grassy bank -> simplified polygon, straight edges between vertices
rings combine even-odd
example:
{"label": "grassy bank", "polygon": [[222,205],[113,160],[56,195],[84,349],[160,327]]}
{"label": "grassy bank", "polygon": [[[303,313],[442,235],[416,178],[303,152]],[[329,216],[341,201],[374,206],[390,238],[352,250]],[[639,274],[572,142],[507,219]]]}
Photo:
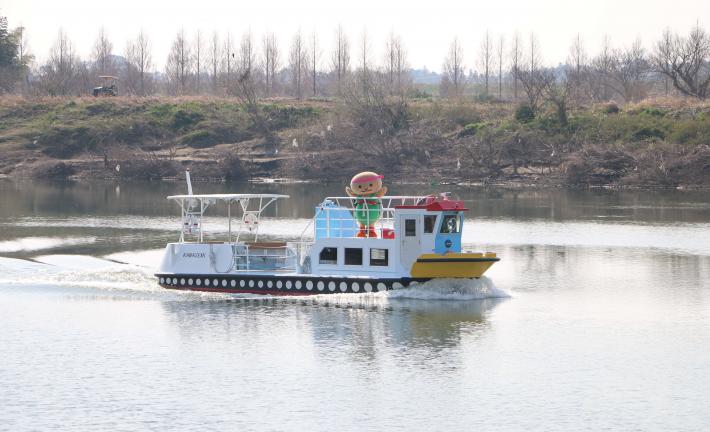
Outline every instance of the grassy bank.
{"label": "grassy bank", "polygon": [[30,100],[7,98],[0,99],[0,176],[19,177],[161,178],[179,176],[185,167],[192,167],[197,176],[213,178],[285,177],[308,180],[343,180],[356,171],[369,168],[386,172],[391,179],[406,181],[508,183],[587,186],[592,185],[652,186],[710,186],[710,105],[688,100],[658,100],[622,107],[606,104],[569,110],[567,122],[561,124],[556,111],[542,111],[533,116],[515,104],[383,99],[334,101],[269,100],[248,111],[237,99],[191,98],[96,98]]}

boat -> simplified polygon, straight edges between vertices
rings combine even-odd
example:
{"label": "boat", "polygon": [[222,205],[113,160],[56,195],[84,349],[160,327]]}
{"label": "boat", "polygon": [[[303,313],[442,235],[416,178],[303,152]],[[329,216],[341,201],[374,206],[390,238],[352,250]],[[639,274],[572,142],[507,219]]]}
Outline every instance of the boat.
{"label": "boat", "polygon": [[[182,225],[179,240],[166,245],[160,266],[156,274],[160,286],[171,289],[226,293],[243,293],[273,295],[308,295],[376,292],[398,289],[437,278],[479,278],[499,259],[494,252],[463,252],[461,242],[465,208],[463,201],[455,199],[448,193],[423,196],[382,196],[378,202],[379,215],[364,237],[354,215],[358,203],[355,197],[326,197],[315,209],[313,217],[303,230],[299,240],[280,242],[263,240],[258,228],[269,219],[262,217],[266,210],[290,196],[278,194],[193,194],[188,172],[188,194],[166,197],[179,205]],[[218,206],[226,207],[226,233],[222,224],[221,237],[205,231],[205,212]]]}

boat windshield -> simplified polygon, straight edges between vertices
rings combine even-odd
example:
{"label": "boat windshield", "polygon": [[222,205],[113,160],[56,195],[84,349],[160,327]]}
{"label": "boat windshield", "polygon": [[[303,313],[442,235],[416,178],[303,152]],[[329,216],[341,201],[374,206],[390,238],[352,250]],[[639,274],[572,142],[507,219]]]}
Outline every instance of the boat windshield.
{"label": "boat windshield", "polygon": [[460,233],[460,217],[457,215],[444,215],[441,226],[440,233],[452,234],[453,233]]}

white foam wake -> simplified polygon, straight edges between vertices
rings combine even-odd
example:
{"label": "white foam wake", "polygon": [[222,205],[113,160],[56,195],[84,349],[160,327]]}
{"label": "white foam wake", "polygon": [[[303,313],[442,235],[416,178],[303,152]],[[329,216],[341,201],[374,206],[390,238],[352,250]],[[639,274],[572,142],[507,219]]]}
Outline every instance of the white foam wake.
{"label": "white foam wake", "polygon": [[165,300],[198,298],[202,300],[212,298],[220,299],[229,298],[228,294],[170,290],[160,287],[154,273],[152,266],[116,262],[96,257],[80,255],[48,255],[36,257],[33,261],[0,257],[0,289],[32,289],[40,287],[63,288],[81,288],[86,295],[104,295],[135,298],[135,297]]}
{"label": "white foam wake", "polygon": [[385,294],[392,299],[446,300],[475,300],[497,298],[506,298],[511,296],[508,293],[496,287],[492,280],[484,276],[478,279],[434,279],[424,283],[414,284],[402,289],[389,291]]}
{"label": "white foam wake", "polygon": [[[111,260],[79,255],[50,255],[37,257],[34,261],[6,258],[0,258],[0,285],[11,286],[42,286],[77,287],[93,289],[101,291],[122,291],[126,294],[142,294],[159,295],[163,293],[171,297],[178,292],[161,288],[153,274],[153,266],[145,266],[147,257],[153,257],[156,251],[137,251],[132,255],[115,254],[109,256]],[[508,293],[496,287],[492,280],[486,277],[475,279],[437,279],[422,283],[414,283],[408,287],[386,292],[338,294],[323,294],[312,296],[315,301],[348,305],[386,305],[388,301],[413,300],[434,300],[464,301],[503,298],[510,297]],[[242,297],[272,299],[279,297],[254,295],[196,293],[199,297],[232,298]],[[133,263],[125,263],[125,258],[142,258]],[[180,290],[181,296],[189,296],[193,293]],[[112,259],[123,258],[117,263]]]}
{"label": "white foam wake", "polygon": [[97,237],[75,237],[63,238],[41,237],[26,237],[17,239],[4,241],[0,241],[0,253],[5,253],[22,252],[44,250],[67,246],[86,244],[94,243]]}
{"label": "white foam wake", "polygon": [[[91,257],[58,255],[42,257],[40,262],[4,259],[0,261],[0,269],[2,273],[0,277],[0,284],[7,286],[32,286],[45,285],[69,287],[83,287],[107,290],[151,291],[156,287],[155,278],[144,268],[131,265],[117,264]],[[70,265],[68,258],[77,260]],[[86,265],[83,269],[79,267],[79,263]]]}

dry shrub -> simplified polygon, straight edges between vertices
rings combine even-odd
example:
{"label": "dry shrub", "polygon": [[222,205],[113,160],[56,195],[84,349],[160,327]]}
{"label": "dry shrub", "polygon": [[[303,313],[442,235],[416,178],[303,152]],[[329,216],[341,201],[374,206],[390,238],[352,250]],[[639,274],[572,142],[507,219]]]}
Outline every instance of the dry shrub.
{"label": "dry shrub", "polygon": [[616,114],[620,112],[620,108],[618,104],[613,101],[611,101],[601,105],[600,109],[602,113],[609,114]]}
{"label": "dry shrub", "polygon": [[638,158],[638,174],[635,178],[629,179],[629,183],[650,186],[675,187],[679,185],[690,185],[705,186],[710,185],[710,148],[706,145],[696,147],[689,151],[685,146],[671,145],[665,145],[649,149],[645,149]]}
{"label": "dry shrub", "polygon": [[225,180],[237,182],[249,180],[250,176],[248,170],[245,168],[244,164],[239,156],[233,153],[228,153],[220,162],[220,168],[222,176]]}
{"label": "dry shrub", "polygon": [[634,157],[618,149],[598,149],[592,148],[583,150],[570,154],[563,163],[563,170],[565,174],[565,179],[568,185],[593,185],[610,184],[622,178],[635,168],[636,161]]}
{"label": "dry shrub", "polygon": [[73,165],[63,162],[53,162],[49,161],[47,162],[41,163],[35,166],[32,171],[32,177],[36,178],[55,179],[67,179],[76,173],[76,169]]}

